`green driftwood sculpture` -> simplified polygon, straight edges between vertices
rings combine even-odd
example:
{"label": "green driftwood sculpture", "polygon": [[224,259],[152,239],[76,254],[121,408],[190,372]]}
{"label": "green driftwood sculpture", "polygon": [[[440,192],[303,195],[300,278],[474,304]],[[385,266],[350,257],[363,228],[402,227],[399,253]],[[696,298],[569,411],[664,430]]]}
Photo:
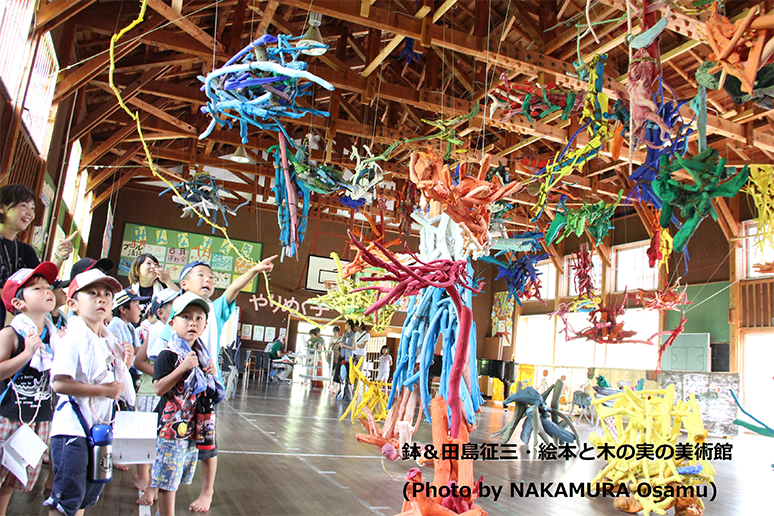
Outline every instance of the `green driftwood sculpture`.
{"label": "green driftwood sculpture", "polygon": [[[747,181],[750,169],[746,166],[737,174],[732,176],[734,169],[725,167],[726,158],[720,158],[717,149],[709,148],[689,159],[674,155],[674,161],[670,164],[666,155],[661,156],[658,176],[652,184],[654,192],[664,203],[661,211],[660,224],[662,228],[668,228],[675,208],[679,208],[681,216],[686,220],[674,236],[673,250],[681,253],[703,219],[710,215],[715,221],[719,218],[711,202],[711,198],[722,197],[731,198],[737,194]],[[682,183],[672,178],[672,174],[680,170],[685,170],[693,180],[693,184]]]}

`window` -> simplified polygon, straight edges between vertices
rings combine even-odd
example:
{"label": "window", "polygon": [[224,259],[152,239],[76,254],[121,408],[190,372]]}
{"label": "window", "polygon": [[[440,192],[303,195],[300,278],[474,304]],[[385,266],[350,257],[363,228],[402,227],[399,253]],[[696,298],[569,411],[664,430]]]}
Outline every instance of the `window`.
{"label": "window", "polygon": [[551,364],[553,359],[554,327],[554,319],[546,315],[536,315],[534,316],[520,316],[518,323],[515,339],[515,348],[514,359],[517,363],[536,364]]}
{"label": "window", "polygon": [[72,146],[67,164],[67,169],[62,194],[62,199],[68,209],[73,209],[76,198],[76,185],[82,152],[81,142],[75,141]]}
{"label": "window", "polygon": [[[565,257],[565,274],[566,280],[565,284],[568,297],[575,297],[579,294],[575,282],[575,269],[571,266],[572,262],[572,258],[570,254]],[[601,288],[602,278],[602,263],[601,259],[594,249],[592,252],[592,280],[595,291],[599,292]]]}
{"label": "window", "polygon": [[46,33],[40,40],[34,62],[24,103],[22,119],[34,143],[41,154],[47,154],[48,146],[49,120],[59,67],[55,51],[50,33]]}
{"label": "window", "polygon": [[745,244],[746,278],[753,278],[771,275],[757,272],[753,267],[757,264],[761,264],[774,262],[774,248],[764,244],[760,244],[756,242],[756,238],[752,238],[757,234],[757,222],[751,221],[744,224],[745,235],[748,237],[744,239]]}
{"label": "window", "polygon": [[615,292],[621,292],[627,289],[631,291],[638,289],[642,289],[647,290],[656,289],[658,285],[658,268],[650,268],[647,253],[650,242],[644,242],[614,247],[615,283]]}
{"label": "window", "polygon": [[6,0],[0,3],[0,51],[3,57],[0,61],[0,78],[6,89],[11,101],[15,101],[18,88],[21,83],[29,34],[32,28],[34,9],[37,2],[32,0]]}
{"label": "window", "polygon": [[[610,344],[606,346],[606,356],[605,367],[628,369],[655,369],[657,363],[659,338],[655,337],[652,345],[644,344]],[[640,309],[628,309],[619,321],[624,320],[624,329],[638,332],[630,339],[637,340],[646,340],[659,331],[659,315],[657,311],[651,311]]]}
{"label": "window", "polygon": [[555,267],[550,260],[545,260],[537,263],[535,269],[539,275],[538,278],[540,280],[541,284],[539,291],[540,293],[541,299],[546,300],[555,298],[556,286],[556,280],[557,276]]}

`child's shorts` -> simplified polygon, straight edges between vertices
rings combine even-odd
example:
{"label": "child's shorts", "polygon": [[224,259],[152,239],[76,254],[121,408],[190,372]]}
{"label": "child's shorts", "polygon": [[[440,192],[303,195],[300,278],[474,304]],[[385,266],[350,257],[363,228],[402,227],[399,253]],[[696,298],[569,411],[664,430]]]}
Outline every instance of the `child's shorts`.
{"label": "child's shorts", "polygon": [[86,437],[67,436],[59,435],[51,438],[50,448],[54,471],[54,480],[50,497],[43,504],[49,506],[67,516],[75,516],[79,510],[89,508],[96,504],[105,484],[90,483],[86,480],[87,476],[89,453],[88,443]]}
{"label": "child's shorts", "polygon": [[[25,486],[18,479],[3,466],[0,465],[0,484],[7,482],[7,484],[18,490],[28,491],[32,490],[39,476],[41,470],[42,460],[35,467],[27,466],[26,471],[28,480]],[[2,417],[0,420],[0,444],[8,440],[13,433],[21,427],[21,422]],[[33,423],[31,427],[40,438],[48,445],[49,441],[51,421]],[[0,458],[2,460],[3,451],[0,445]]]}
{"label": "child's shorts", "polygon": [[160,400],[160,396],[137,396],[136,405],[136,411],[141,412],[154,412]]}
{"label": "child's shorts", "polygon": [[156,455],[151,474],[151,486],[166,491],[177,491],[180,484],[191,484],[193,479],[199,454],[194,439],[167,439],[157,436]]}

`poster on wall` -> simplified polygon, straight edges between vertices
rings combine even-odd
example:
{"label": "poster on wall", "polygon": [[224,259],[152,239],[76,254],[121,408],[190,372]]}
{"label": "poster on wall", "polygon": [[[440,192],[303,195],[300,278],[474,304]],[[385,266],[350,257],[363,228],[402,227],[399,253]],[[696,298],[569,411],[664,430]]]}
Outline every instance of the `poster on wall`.
{"label": "poster on wall", "polygon": [[269,342],[273,342],[275,339],[276,332],[276,328],[274,327],[266,327],[265,330],[264,336],[265,340]]}
{"label": "poster on wall", "polygon": [[258,342],[264,341],[264,326],[257,325],[253,325],[253,333],[252,340]]}
{"label": "poster on wall", "polygon": [[522,388],[529,386],[534,388],[535,365],[527,364],[519,364],[518,369],[517,382],[521,382]]}
{"label": "poster on wall", "polygon": [[241,339],[244,340],[252,340],[252,325],[248,324],[242,324],[241,329]]}
{"label": "poster on wall", "polygon": [[[223,237],[174,230],[131,223],[126,223],[123,231],[118,269],[118,276],[128,276],[129,270],[134,259],[141,254],[148,253],[156,257],[161,265],[168,269],[173,280],[178,281],[180,273],[187,263],[198,260],[208,262],[212,269],[215,281],[215,289],[226,289],[235,278],[248,271],[254,265],[249,261],[241,258],[237,252],[255,262],[260,262],[262,254],[262,244],[232,239],[230,245]],[[255,293],[259,276],[241,291],[250,293]]]}
{"label": "poster on wall", "polygon": [[514,298],[508,299],[508,292],[495,292],[492,309],[492,332],[491,336],[495,336],[499,333],[505,335],[509,343],[511,342],[511,337],[513,329],[513,316],[515,305]]}

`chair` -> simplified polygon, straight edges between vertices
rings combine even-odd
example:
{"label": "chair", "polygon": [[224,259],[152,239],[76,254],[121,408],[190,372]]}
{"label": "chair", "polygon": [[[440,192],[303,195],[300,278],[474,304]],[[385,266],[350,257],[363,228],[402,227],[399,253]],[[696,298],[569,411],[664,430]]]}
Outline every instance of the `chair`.
{"label": "chair", "polygon": [[272,367],[272,362],[270,354],[264,351],[255,351],[254,355],[255,357],[255,372],[257,373],[259,381],[268,381]]}

